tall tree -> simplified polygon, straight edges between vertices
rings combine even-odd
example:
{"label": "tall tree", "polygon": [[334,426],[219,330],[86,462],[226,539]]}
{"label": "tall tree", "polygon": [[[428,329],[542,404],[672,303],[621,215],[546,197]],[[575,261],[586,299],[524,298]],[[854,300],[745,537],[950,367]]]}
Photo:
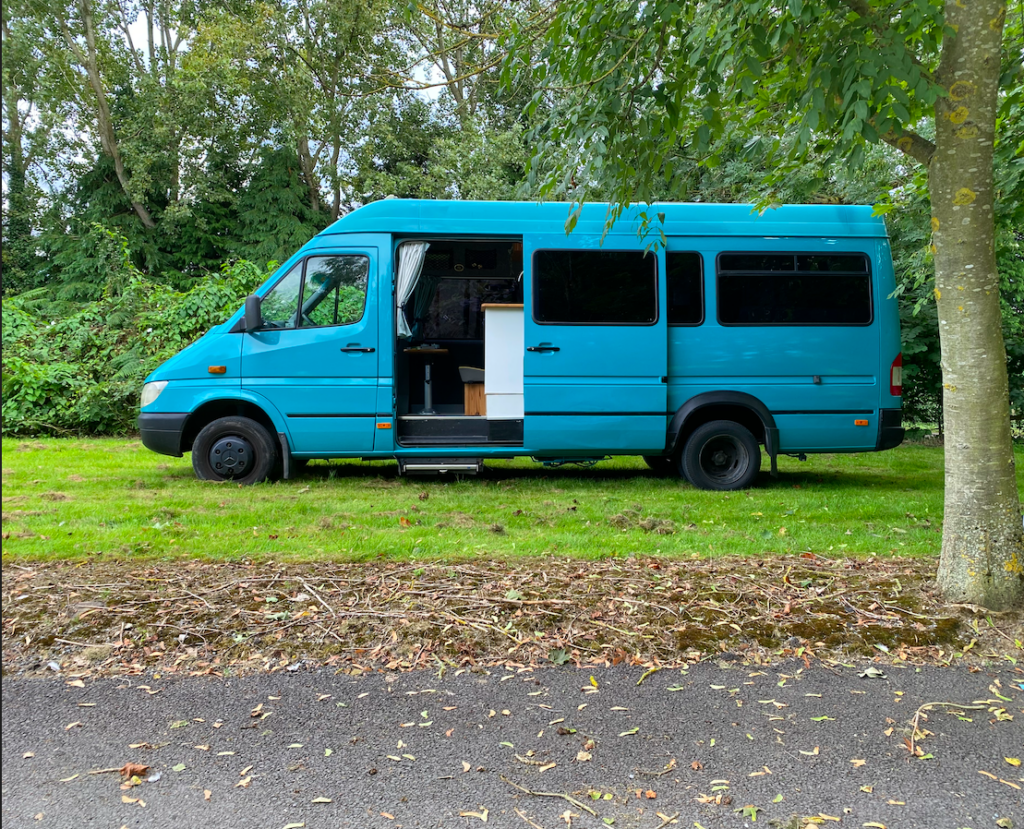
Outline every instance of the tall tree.
{"label": "tall tree", "polygon": [[678,146],[704,166],[716,163],[721,147],[714,139],[725,133],[745,136],[752,147],[766,141],[776,169],[765,184],[781,181],[813,151],[828,153],[835,163],[862,164],[866,145],[883,140],[926,169],[931,206],[936,306],[940,324],[946,436],[946,495],[939,583],[946,598],[996,608],[1024,605],[1024,541],[1011,442],[1006,351],[1001,331],[994,215],[1000,197],[1019,199],[1019,194],[998,193],[993,175],[993,148],[1010,130],[1006,121],[1021,110],[1020,42],[1007,43],[1007,71],[1000,66],[1006,10],[1002,0],[913,0],[897,4],[888,0],[706,0],[652,0],[648,2],[567,0],[558,5],[537,62],[520,59],[521,50],[509,49],[508,77],[530,72],[541,89],[533,102],[553,109],[538,133],[531,173],[546,194],[581,200],[597,185],[619,203],[646,202],[679,172],[673,159]]}

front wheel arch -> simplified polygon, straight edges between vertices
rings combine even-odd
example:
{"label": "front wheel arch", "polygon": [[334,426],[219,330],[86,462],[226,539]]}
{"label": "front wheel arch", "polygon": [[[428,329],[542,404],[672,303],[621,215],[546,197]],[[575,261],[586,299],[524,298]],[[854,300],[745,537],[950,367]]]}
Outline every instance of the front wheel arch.
{"label": "front wheel arch", "polygon": [[192,450],[196,438],[203,428],[218,419],[226,417],[245,417],[259,424],[276,438],[280,430],[265,410],[256,404],[242,399],[219,399],[206,402],[197,408],[189,417],[183,429],[180,449],[184,453]]}

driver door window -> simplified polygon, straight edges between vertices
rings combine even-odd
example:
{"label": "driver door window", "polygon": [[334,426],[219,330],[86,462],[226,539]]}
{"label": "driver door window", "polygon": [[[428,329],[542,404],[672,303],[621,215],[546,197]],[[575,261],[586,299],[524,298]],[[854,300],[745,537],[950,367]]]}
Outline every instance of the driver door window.
{"label": "driver door window", "polygon": [[344,256],[317,256],[306,259],[306,270],[302,301],[302,316],[301,323],[302,327],[344,325],[357,322],[362,318],[365,305],[369,266],[369,261],[365,256],[348,255]]}
{"label": "driver door window", "polygon": [[357,255],[313,256],[295,265],[263,298],[261,308],[264,326],[275,329],[293,329],[297,327],[322,327],[351,324],[360,321],[364,312],[369,270],[369,258]]}

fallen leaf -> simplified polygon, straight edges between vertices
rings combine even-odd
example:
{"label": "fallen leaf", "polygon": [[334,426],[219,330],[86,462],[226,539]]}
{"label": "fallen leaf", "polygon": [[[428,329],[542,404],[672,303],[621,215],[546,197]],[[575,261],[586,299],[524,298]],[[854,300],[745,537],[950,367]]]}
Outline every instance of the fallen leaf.
{"label": "fallen leaf", "polygon": [[1014,757],[1004,757],[1004,760],[1009,764],[1015,767],[1021,766],[1021,759]]}
{"label": "fallen leaf", "polygon": [[29,759],[35,756],[34,753],[29,751],[30,752],[25,752],[23,755],[23,759]]}
{"label": "fallen leaf", "polygon": [[67,725],[64,730],[67,731],[77,727],[81,727],[83,725],[81,721],[76,721]]}
{"label": "fallen leaf", "polygon": [[850,761],[856,768],[860,768],[866,764],[866,759],[851,759]]}
{"label": "fallen leaf", "polygon": [[67,686],[79,688],[85,688],[85,683],[80,679],[77,679],[66,682]]}
{"label": "fallen leaf", "polygon": [[582,750],[580,750],[576,757],[577,762],[584,762],[592,760],[592,753]]}
{"label": "fallen leaf", "polygon": [[172,771],[179,772],[186,770],[186,765],[183,763],[179,763],[171,767]]}
{"label": "fallen leaf", "polygon": [[651,790],[647,790],[645,793],[645,797],[648,799],[656,799],[657,795],[655,791]]}
{"label": "fallen leaf", "polygon": [[306,823],[302,822],[294,823],[294,822],[285,825],[282,829],[304,829]]}
{"label": "fallen leaf", "polygon": [[204,800],[209,802],[212,796],[212,791],[210,790],[204,790]]}
{"label": "fallen leaf", "polygon": [[473,817],[479,819],[486,824],[488,817],[489,811],[483,808],[481,812],[465,811],[460,812],[460,816],[467,817]]}
{"label": "fallen leaf", "polygon": [[81,775],[77,773],[75,774],[74,774],[69,777],[60,779],[60,782],[70,782],[79,777]]}
{"label": "fallen leaf", "polygon": [[332,803],[332,799],[325,797],[317,797],[312,800],[312,803],[317,804]]}
{"label": "fallen leaf", "polygon": [[819,755],[819,746],[815,746],[813,750],[809,751],[800,750],[800,753],[807,756],[815,756]]}
{"label": "fallen leaf", "polygon": [[248,788],[252,780],[252,776],[247,776],[239,780],[235,785],[235,787]]}
{"label": "fallen leaf", "polygon": [[135,776],[140,776],[146,773],[151,768],[147,765],[129,762],[124,764],[119,770],[119,772],[122,777],[129,778]]}
{"label": "fallen leaf", "polygon": [[618,734],[619,737],[634,735],[638,733],[639,729],[637,726],[631,729]]}

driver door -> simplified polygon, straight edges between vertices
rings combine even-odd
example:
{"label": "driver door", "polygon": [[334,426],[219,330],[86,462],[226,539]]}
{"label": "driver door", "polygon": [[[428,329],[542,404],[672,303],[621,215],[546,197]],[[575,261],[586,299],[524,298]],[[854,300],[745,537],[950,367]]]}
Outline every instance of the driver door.
{"label": "driver door", "polygon": [[242,386],[268,398],[287,418],[293,452],[300,454],[359,454],[373,449],[378,377],[378,333],[375,283],[377,249],[317,252],[300,260],[262,297],[263,328],[243,335]]}

